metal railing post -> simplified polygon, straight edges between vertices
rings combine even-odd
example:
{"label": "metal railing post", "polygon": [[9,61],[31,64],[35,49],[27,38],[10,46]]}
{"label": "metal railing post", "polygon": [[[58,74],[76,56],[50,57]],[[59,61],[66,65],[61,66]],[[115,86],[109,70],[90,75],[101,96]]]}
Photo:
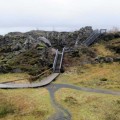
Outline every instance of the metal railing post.
{"label": "metal railing post", "polygon": [[83,40],[83,44],[88,46],[96,40],[96,39],[100,34],[100,30],[96,29],[98,30],[94,30],[92,34],[84,41]]}
{"label": "metal railing post", "polygon": [[56,64],[58,56],[58,50],[57,48],[54,61],[53,66],[53,73],[55,70]]}
{"label": "metal railing post", "polygon": [[65,48],[65,46],[62,51],[61,62],[60,60],[59,72],[61,70],[61,66],[62,66],[63,59]]}

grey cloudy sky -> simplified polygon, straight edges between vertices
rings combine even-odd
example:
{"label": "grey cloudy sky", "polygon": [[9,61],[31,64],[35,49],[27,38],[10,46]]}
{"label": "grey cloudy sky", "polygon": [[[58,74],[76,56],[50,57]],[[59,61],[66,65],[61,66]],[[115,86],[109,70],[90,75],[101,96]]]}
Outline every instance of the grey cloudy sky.
{"label": "grey cloudy sky", "polygon": [[20,30],[16,28],[26,28],[30,29],[35,28],[41,28],[46,29],[53,28],[54,25],[54,29],[61,28],[67,28],[70,30],[79,28],[83,26],[91,25],[95,28],[109,28],[115,26],[120,27],[120,0],[0,0],[0,30],[1,34],[3,29],[4,32],[6,30],[4,29],[11,30],[11,27],[14,31],[16,30]]}

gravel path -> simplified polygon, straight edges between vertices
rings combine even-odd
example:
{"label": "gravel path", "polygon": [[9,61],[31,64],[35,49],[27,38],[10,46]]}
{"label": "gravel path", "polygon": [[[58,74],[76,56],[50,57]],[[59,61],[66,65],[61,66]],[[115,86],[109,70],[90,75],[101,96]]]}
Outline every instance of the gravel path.
{"label": "gravel path", "polygon": [[62,88],[67,88],[74,89],[87,92],[92,92],[97,93],[108,94],[120,96],[120,90],[119,92],[115,91],[108,90],[100,89],[91,88],[81,87],[73,85],[67,84],[51,84],[47,86],[49,87],[53,86],[54,90],[55,91],[56,91]]}
{"label": "gravel path", "polygon": [[68,88],[82,91],[89,92],[100,93],[104,94],[108,94],[120,96],[120,92],[110,91],[111,90],[96,89],[81,87],[76,86],[72,85],[64,84],[51,84],[47,86],[46,87],[46,88],[49,92],[51,100],[51,103],[54,108],[55,108],[56,112],[55,114],[51,116],[48,120],[71,120],[71,116],[72,117],[69,111],[63,107],[63,106],[56,102],[55,97],[55,92],[59,90],[60,89],[64,88]]}
{"label": "gravel path", "polygon": [[71,120],[71,115],[67,109],[66,109],[58,103],[56,102],[55,97],[55,93],[57,89],[56,90],[56,85],[55,87],[53,83],[52,85],[48,85],[46,88],[49,92],[51,100],[51,103],[54,108],[55,108],[56,112],[55,114],[51,116],[48,120]]}

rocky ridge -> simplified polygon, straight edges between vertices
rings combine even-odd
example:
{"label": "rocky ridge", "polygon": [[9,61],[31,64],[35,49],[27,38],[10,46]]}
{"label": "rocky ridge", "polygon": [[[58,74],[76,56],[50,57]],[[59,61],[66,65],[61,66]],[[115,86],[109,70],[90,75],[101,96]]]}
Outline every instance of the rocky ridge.
{"label": "rocky ridge", "polygon": [[[96,54],[94,50],[91,50],[91,49],[84,46],[79,47],[74,49],[75,44],[76,40],[78,41],[78,45],[80,45],[82,41],[84,41],[93,31],[92,27],[88,26],[86,27],[80,29],[80,30],[72,32],[63,32],[49,31],[45,31],[35,30],[28,32],[24,33],[18,32],[13,32],[9,33],[4,36],[0,36],[0,73],[17,72],[28,72],[29,74],[36,75],[49,68],[52,67],[55,51],[56,48],[60,50],[64,47],[74,48],[72,52],[69,53],[68,56],[76,57],[82,56],[83,53],[85,57],[85,60],[83,58],[83,61],[93,61],[95,60],[99,61]],[[114,33],[106,34],[102,35],[100,39],[104,41],[108,41],[114,38],[119,38],[120,36],[120,32],[116,33]],[[115,46],[115,48],[108,46],[112,49],[117,49],[119,53],[119,46]],[[109,61],[107,58],[106,59]]]}

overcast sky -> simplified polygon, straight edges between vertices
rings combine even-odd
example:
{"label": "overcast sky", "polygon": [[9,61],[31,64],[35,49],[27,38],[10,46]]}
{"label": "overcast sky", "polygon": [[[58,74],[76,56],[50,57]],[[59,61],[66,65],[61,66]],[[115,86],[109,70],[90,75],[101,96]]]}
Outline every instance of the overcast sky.
{"label": "overcast sky", "polygon": [[115,26],[119,28],[120,26],[120,0],[0,0],[0,33],[6,32],[11,30],[16,31],[20,28],[24,30],[35,28],[38,29],[59,29],[63,30],[67,28],[69,30],[77,29],[83,26],[93,26],[93,28],[110,28]]}

